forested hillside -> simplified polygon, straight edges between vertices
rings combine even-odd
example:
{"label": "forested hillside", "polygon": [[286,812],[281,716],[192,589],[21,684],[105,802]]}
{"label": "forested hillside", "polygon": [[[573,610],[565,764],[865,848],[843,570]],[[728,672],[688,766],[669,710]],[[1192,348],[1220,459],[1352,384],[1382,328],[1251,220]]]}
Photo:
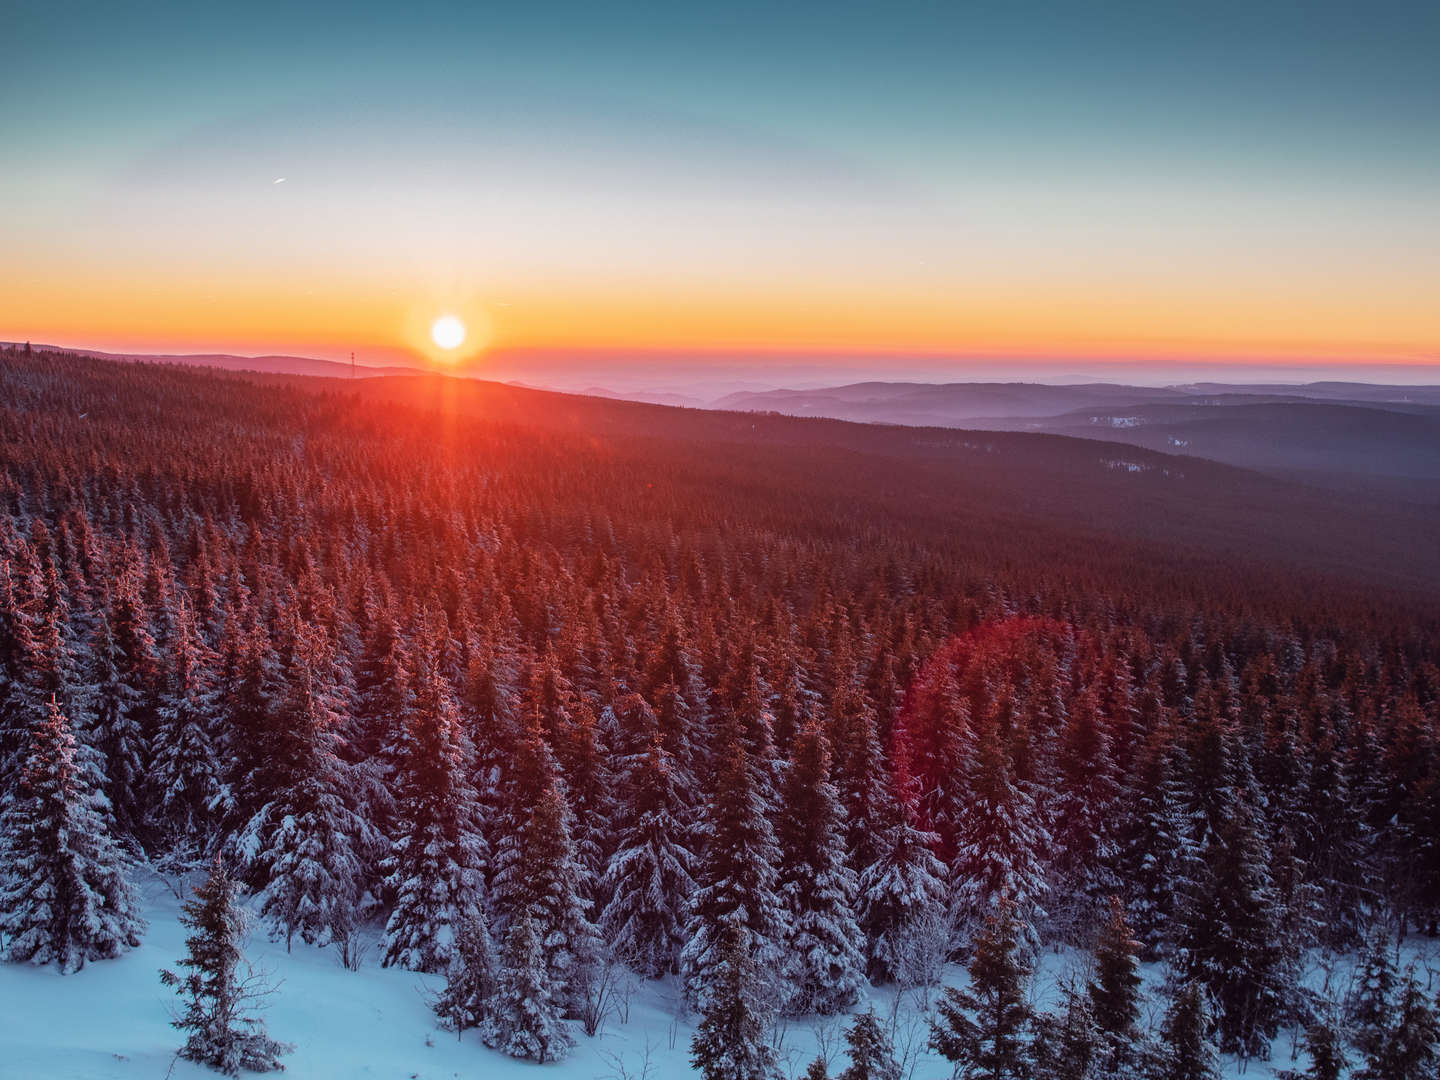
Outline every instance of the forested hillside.
{"label": "forested hillside", "polygon": [[[1330,1034],[1368,1077],[1403,1077],[1387,1055],[1434,1038],[1433,990],[1387,965],[1397,939],[1436,933],[1440,910],[1440,556],[1424,512],[1372,501],[1344,509],[1245,470],[1051,436],[877,428],[770,416],[704,413],[425,379],[260,379],[8,349],[0,354],[0,930],[7,959],[76,970],[129,949],[141,938],[132,867],[227,867],[282,941],[333,946],[352,964],[359,927],[383,926],[382,964],[446,976],[438,1018],[517,1058],[557,1060],[605,1020],[613,970],[679,980],[699,1022],[692,1061],[707,1077],[776,1075],[768,1042],[774,1017],[848,1013],[869,985],[930,986],[949,959],[970,965],[969,989],[944,992],[932,1017],[935,1052],[962,1065],[982,1052],[1047,1077],[1201,1075],[1211,1052],[1263,1056],[1282,1025],[1309,1028],[1312,1051]],[[1022,987],[1038,953],[1055,945],[1099,953],[1094,975],[1051,1013],[1033,1013]],[[1374,978],[1353,993],[1321,993],[1302,978],[1310,950],[1366,950]],[[1166,963],[1165,1021],[1149,1031],[1132,972],[1141,960]],[[848,1061],[887,1053],[859,1014]]]}

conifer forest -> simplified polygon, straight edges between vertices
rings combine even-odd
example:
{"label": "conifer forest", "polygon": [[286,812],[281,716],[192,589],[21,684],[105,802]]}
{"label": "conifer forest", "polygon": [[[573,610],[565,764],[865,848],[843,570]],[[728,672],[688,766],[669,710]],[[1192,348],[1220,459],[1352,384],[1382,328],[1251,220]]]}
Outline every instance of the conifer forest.
{"label": "conifer forest", "polygon": [[[226,1075],[291,1067],[314,1030],[286,1018],[298,995],[247,957],[313,957],[355,988],[393,974],[470,1076],[584,1060],[583,1075],[821,1080],[1187,1080],[1234,1075],[1435,1080],[1440,1068],[1440,619],[1433,533],[1388,504],[1367,518],[1363,498],[1332,514],[1298,490],[1196,459],[1181,476],[1052,461],[1055,436],[911,429],[644,405],[427,376],[356,380],[230,374],[18,348],[0,350],[0,949],[7,975],[39,971],[77,988],[125,965],[164,919],[178,941],[133,983],[173,1032],[165,1054]],[[669,1040],[664,1065],[640,1061],[652,1040]]]}

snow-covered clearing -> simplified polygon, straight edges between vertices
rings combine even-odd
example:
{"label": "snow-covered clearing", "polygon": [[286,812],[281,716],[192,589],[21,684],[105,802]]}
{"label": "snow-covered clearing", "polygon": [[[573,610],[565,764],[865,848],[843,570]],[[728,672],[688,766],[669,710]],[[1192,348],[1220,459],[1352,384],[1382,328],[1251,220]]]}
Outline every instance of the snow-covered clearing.
{"label": "snow-covered clearing", "polygon": [[[404,1080],[536,1076],[633,1080],[692,1076],[688,1059],[695,1018],[685,1014],[677,981],[637,983],[628,999],[628,1020],[612,1019],[595,1039],[576,1030],[578,1047],[564,1063],[541,1066],[512,1060],[484,1047],[473,1031],[461,1039],[438,1028],[425,998],[442,984],[440,978],[380,967],[373,941],[358,972],[342,968],[336,952],[295,944],[291,953],[256,927],[246,947],[250,962],[269,973],[276,987],[265,1018],[271,1034],[297,1047],[286,1059],[287,1075],[313,1080],[370,1077]],[[118,959],[91,963],[78,973],[61,977],[54,968],[0,963],[0,1075],[9,1080],[196,1080],[217,1075],[173,1055],[183,1037],[169,1026],[174,995],[159,983],[158,972],[185,954],[178,900],[164,880],[150,873],[140,878],[149,926],[143,945]],[[799,1076],[819,1052],[827,1051],[832,1075],[844,1067],[843,1034],[846,1019],[789,1021],[781,1033],[782,1058],[791,1076]],[[917,1065],[909,1080],[947,1080],[950,1064],[923,1049],[928,1029],[908,997],[896,1018],[894,994],[879,989],[870,995],[877,1013],[896,1022],[898,1057],[909,1038]],[[1275,1069],[1293,1068],[1290,1033],[1281,1033],[1270,1062],[1226,1063],[1225,1076],[1269,1080]],[[1055,979],[1078,963],[1074,954],[1045,953],[1035,991],[1042,1005],[1052,998]],[[1433,942],[1415,939],[1405,959],[1440,970],[1440,953]],[[1343,985],[1349,963],[1341,961],[1332,977]],[[951,968],[949,981],[964,979],[963,969]],[[1318,965],[1311,975],[1316,986],[1325,977]],[[1151,997],[1151,1009],[1158,1014],[1159,998]]]}

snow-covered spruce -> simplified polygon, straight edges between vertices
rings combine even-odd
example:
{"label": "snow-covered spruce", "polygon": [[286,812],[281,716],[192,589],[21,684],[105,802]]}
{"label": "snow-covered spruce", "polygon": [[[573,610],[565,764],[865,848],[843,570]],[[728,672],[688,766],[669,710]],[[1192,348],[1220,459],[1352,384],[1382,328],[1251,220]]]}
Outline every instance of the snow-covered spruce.
{"label": "snow-covered spruce", "polygon": [[562,1015],[578,1016],[584,1011],[599,953],[599,938],[589,916],[589,903],[582,894],[588,879],[576,856],[571,830],[573,821],[554,759],[544,739],[540,718],[534,711],[522,721],[526,726],[517,739],[509,766],[501,833],[496,848],[493,902],[500,916],[513,925],[503,926],[508,956],[514,922],[527,915],[543,953],[547,987]]}
{"label": "snow-covered spruce", "polygon": [[845,1035],[850,1064],[838,1075],[837,1080],[902,1080],[902,1067],[894,1055],[894,1049],[873,1008],[857,1015]]}
{"label": "snow-covered spruce", "polygon": [[1101,1074],[1119,1080],[1139,1077],[1145,1063],[1146,1041],[1140,1028],[1142,982],[1138,965],[1140,946],[1125,918],[1124,907],[1118,896],[1111,896],[1109,903],[1109,917],[1102,928],[1095,950],[1094,973],[1086,990],[1095,1027],[1095,1061]]}
{"label": "snow-covered spruce", "polygon": [[96,779],[79,766],[76,743],[67,719],[54,701],[34,727],[15,796],[0,815],[0,934],[8,960],[41,964],[55,963],[62,973],[79,970],[88,961],[109,958],[139,944],[144,924],[138,913],[138,900],[128,880],[123,855],[110,836],[104,797],[96,788]]}
{"label": "snow-covered spruce", "polygon": [[1123,799],[1125,825],[1118,841],[1119,878],[1128,901],[1128,915],[1147,958],[1159,958],[1171,952],[1174,915],[1184,901],[1185,884],[1194,880],[1198,858],[1193,840],[1193,829],[1186,810],[1182,779],[1186,768],[1185,752],[1168,723],[1158,723],[1145,746],[1139,748]]}
{"label": "snow-covered spruce", "polygon": [[1057,791],[1052,842],[1055,853],[1052,875],[1057,902],[1052,905],[1052,920],[1073,938],[1083,940],[1099,914],[1105,901],[1116,889],[1115,868],[1118,857],[1114,805],[1119,793],[1111,751],[1111,740],[1101,716],[1097,690],[1093,685],[1069,709],[1059,737]]}
{"label": "snow-covered spruce", "polygon": [[96,739],[107,763],[107,793],[116,823],[123,833],[149,839],[154,825],[149,816],[154,802],[153,780],[149,774],[153,750],[152,742],[162,683],[159,658],[144,597],[137,554],[127,546],[124,566],[115,583],[106,636],[97,643],[95,676],[100,707],[96,720]]}
{"label": "snow-covered spruce", "polygon": [[492,1007],[482,1026],[482,1037],[487,1045],[513,1057],[544,1063],[563,1060],[574,1046],[574,1039],[563,1016],[563,988],[555,984],[535,922],[527,911],[522,911],[511,923],[506,939],[502,967]]}
{"label": "snow-covered spruce", "polygon": [[618,844],[609,861],[603,885],[610,898],[598,921],[602,933],[615,955],[640,975],[657,978],[675,972],[685,939],[684,927],[687,908],[696,885],[691,873],[696,859],[685,843],[686,832],[680,819],[684,807],[676,788],[672,760],[656,737],[649,750],[633,764],[625,779],[625,796],[619,815],[620,832]]}
{"label": "snow-covered spruce", "polygon": [[1214,1007],[1221,1050],[1251,1056],[1261,1053],[1277,1033],[1283,1014],[1284,996],[1289,983],[1288,955],[1294,947],[1278,933],[1275,897],[1266,862],[1267,855],[1253,813],[1241,802],[1206,843],[1204,876],[1182,918],[1180,970],[1185,979],[1198,979],[1205,987]]}
{"label": "snow-covered spruce", "polygon": [[777,1053],[767,1037],[774,1010],[770,1003],[773,994],[759,968],[752,945],[752,934],[737,922],[728,922],[716,928],[713,957],[708,973],[706,998],[691,1046],[691,1063],[705,1080],[778,1080],[782,1076]]}
{"label": "snow-covered spruce", "polygon": [[1440,1018],[1412,963],[1407,969],[1397,989],[1391,1019],[1378,1040],[1365,1053],[1364,1065],[1356,1074],[1358,1080],[1432,1080],[1440,1071]]}
{"label": "snow-covered spruce", "polygon": [[478,798],[467,778],[468,764],[458,727],[457,708],[431,657],[421,666],[407,720],[406,754],[399,773],[399,836],[387,861],[388,893],[396,898],[386,926],[382,963],[427,972],[443,971],[449,966],[458,928],[483,918],[485,845],[480,829]]}
{"label": "snow-covered spruce", "polygon": [[857,1002],[864,978],[861,934],[854,918],[857,889],[856,875],[845,863],[843,844],[843,814],[835,787],[829,782],[830,760],[828,745],[818,723],[811,722],[797,735],[782,791],[778,833],[781,855],[778,891],[788,919],[784,947],[790,962],[790,993],[785,1009],[794,1015],[838,1013]]}
{"label": "snow-covered spruce", "polygon": [[705,847],[697,877],[698,885],[687,926],[687,940],[680,957],[688,1002],[701,1013],[708,1013],[718,977],[732,978],[719,951],[725,928],[733,926],[745,931],[745,948],[769,983],[772,1007],[778,1006],[787,995],[784,943],[789,921],[776,889],[779,852],[772,827],[766,818],[740,730],[730,723],[718,754],[718,772],[707,818]]}
{"label": "snow-covered spruce", "polygon": [[482,913],[459,926],[451,955],[444,989],[430,1002],[442,1027],[460,1033],[482,1025],[489,1017],[494,1000],[499,974],[499,966],[486,920]]}
{"label": "snow-covered spruce", "polygon": [[859,882],[859,922],[866,939],[868,977],[877,983],[898,982],[904,987],[928,981],[937,962],[942,962],[949,950],[950,922],[946,909],[945,867],[930,847],[938,838],[914,827],[907,807],[896,801],[879,839],[877,860],[864,869]]}
{"label": "snow-covered spruce", "polygon": [[216,747],[216,731],[219,721],[217,696],[209,680],[210,665],[190,611],[182,602],[177,613],[168,673],[158,707],[151,780],[158,794],[158,810],[167,844],[185,846],[209,835],[211,823],[226,810],[229,800]]}
{"label": "snow-covered spruce", "polygon": [[1050,842],[1044,822],[1029,789],[1013,779],[1009,749],[994,717],[978,719],[977,749],[969,782],[972,803],[962,828],[951,868],[951,902],[957,919],[973,933],[978,931],[1002,904],[1010,906],[1024,945],[1033,951],[1039,945],[1036,925],[1046,915],[1042,906],[1049,889],[1042,855]]}
{"label": "snow-covered spruce", "polygon": [[272,934],[289,942],[296,933],[309,945],[347,944],[356,925],[371,858],[379,842],[373,827],[356,811],[346,766],[336,752],[338,717],[322,672],[324,644],[319,632],[297,626],[294,653],[286,679],[289,688],[281,713],[288,736],[282,763],[286,777],[276,797],[255,816],[238,845],[250,857],[250,875],[259,885],[260,913],[272,921]]}
{"label": "snow-covered spruce", "polygon": [[956,1066],[956,1076],[981,1080],[1019,1080],[1029,1073],[1029,1030],[1032,1018],[1028,989],[1032,973],[1013,903],[1001,896],[974,943],[968,988],[946,988],[932,1027],[931,1047]]}
{"label": "snow-covered spruce", "polygon": [[613,833],[614,785],[612,770],[603,746],[596,716],[588,702],[581,701],[573,712],[569,723],[559,736],[556,752],[571,818],[571,829],[582,897],[594,905],[603,894],[602,880]]}
{"label": "snow-covered spruce", "polygon": [[1161,1031],[1160,1080],[1219,1080],[1218,1058],[1209,1036],[1211,1018],[1203,987],[1195,980],[1178,985],[1163,1021]]}
{"label": "snow-covered spruce", "polygon": [[237,906],[236,886],[222,860],[213,861],[208,879],[196,889],[194,898],[184,904],[179,922],[195,932],[186,938],[187,954],[178,964],[188,971],[182,975],[168,969],[161,972],[161,982],[174,988],[186,1004],[172,1025],[189,1035],[178,1055],[233,1077],[242,1071],[265,1072],[284,1069],[278,1058],[294,1049],[270,1037],[256,1012],[268,991],[262,980],[246,967],[241,947],[246,921],[243,910]]}

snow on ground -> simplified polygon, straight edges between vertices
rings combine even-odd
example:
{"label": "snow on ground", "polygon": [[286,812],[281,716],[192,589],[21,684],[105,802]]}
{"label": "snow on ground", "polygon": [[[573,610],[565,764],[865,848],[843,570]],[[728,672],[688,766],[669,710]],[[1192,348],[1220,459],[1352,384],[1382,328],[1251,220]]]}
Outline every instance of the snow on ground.
{"label": "snow on ground", "polygon": [[[629,996],[628,1021],[611,1020],[594,1040],[575,1030],[579,1046],[564,1063],[542,1066],[515,1061],[485,1048],[473,1031],[461,1039],[437,1028],[425,998],[442,984],[440,978],[379,967],[373,941],[359,973],[343,969],[334,950],[320,950],[296,942],[290,954],[257,926],[247,945],[249,961],[268,972],[277,988],[265,1015],[271,1036],[296,1044],[296,1052],[286,1058],[287,1075],[312,1080],[373,1077],[397,1080],[534,1077],[651,1080],[692,1076],[687,1057],[695,1018],[684,1015],[676,982],[640,983]],[[78,973],[61,977],[54,968],[0,963],[0,1075],[9,1080],[196,1080],[217,1075],[174,1056],[181,1035],[168,1025],[177,997],[158,981],[160,967],[173,967],[185,951],[177,897],[164,879],[149,873],[140,880],[150,926],[142,946],[114,960],[91,963]],[[826,1022],[790,1021],[783,1030],[782,1055],[791,1076],[799,1076],[822,1048],[828,1048],[832,1075],[844,1067],[843,1018]],[[907,1034],[920,1059],[910,1080],[944,1080],[951,1075],[948,1063],[923,1051],[928,1029],[907,1001],[897,1020],[902,1044]],[[1237,1063],[1227,1061],[1226,1076],[1269,1080],[1273,1069],[1292,1068],[1289,1033],[1281,1033],[1271,1063],[1252,1063],[1243,1073]],[[1057,976],[1075,967],[1075,956],[1051,952],[1043,955],[1037,993],[1044,1005]],[[880,989],[871,996],[877,1012],[887,1017],[896,1003],[892,993]],[[963,979],[963,971],[953,969],[950,980]]]}

